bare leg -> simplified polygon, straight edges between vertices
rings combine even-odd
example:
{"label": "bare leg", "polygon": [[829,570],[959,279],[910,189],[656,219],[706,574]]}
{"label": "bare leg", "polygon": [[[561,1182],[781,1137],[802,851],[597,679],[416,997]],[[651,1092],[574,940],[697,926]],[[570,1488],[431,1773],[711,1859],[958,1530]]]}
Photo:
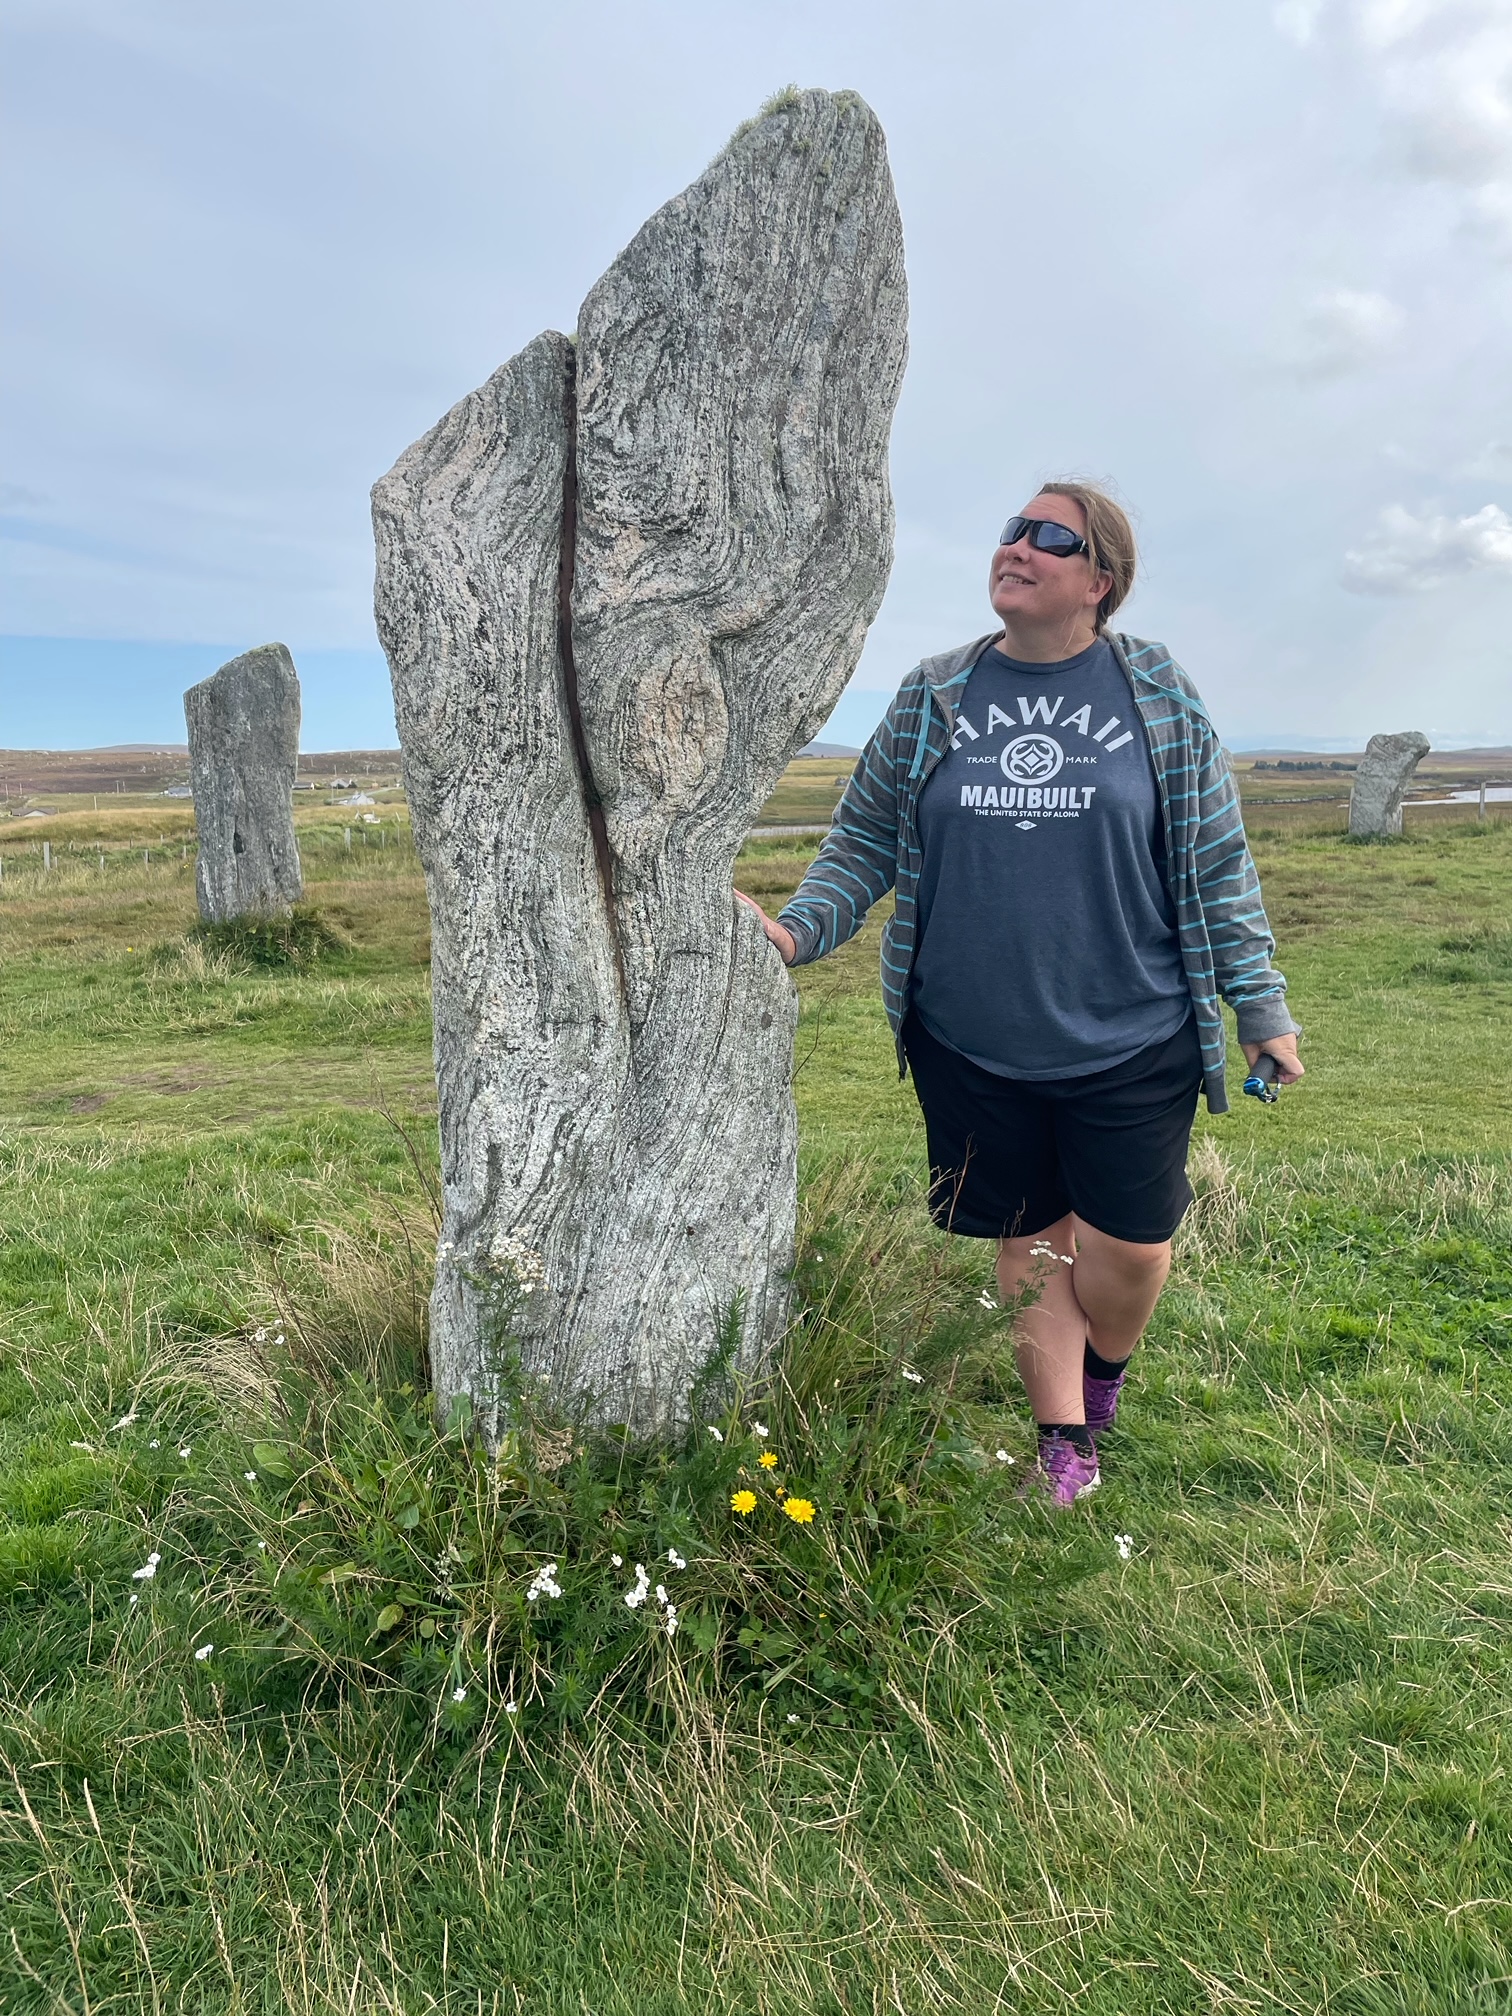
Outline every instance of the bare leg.
{"label": "bare leg", "polygon": [[1171,1243],[1141,1244],[1118,1240],[1075,1219],[1076,1261],[1071,1273],[1075,1298],[1087,1316],[1087,1339],[1102,1358],[1114,1362],[1128,1357],[1138,1342],[1159,1298],[1171,1265]]}
{"label": "bare leg", "polygon": [[[1037,1422],[1084,1423],[1083,1360],[1087,1342],[1103,1358],[1115,1362],[1127,1357],[1139,1340],[1170,1270],[1170,1243],[1140,1244],[1115,1239],[1069,1215],[1034,1236],[1000,1241],[996,1275],[1005,1303],[1038,1282],[1038,1299],[1020,1315],[1014,1331],[1018,1369]],[[1065,1265],[1062,1255],[1074,1255],[1074,1265]]]}
{"label": "bare leg", "polygon": [[1011,1301],[1024,1289],[1038,1287],[1037,1299],[1020,1313],[1014,1330],[1018,1369],[1036,1421],[1075,1424],[1085,1422],[1082,1374],[1088,1320],[1073,1287],[1073,1269],[1056,1256],[1074,1254],[1074,1220],[1071,1214],[1032,1237],[1001,1240],[996,1274],[1004,1303]]}

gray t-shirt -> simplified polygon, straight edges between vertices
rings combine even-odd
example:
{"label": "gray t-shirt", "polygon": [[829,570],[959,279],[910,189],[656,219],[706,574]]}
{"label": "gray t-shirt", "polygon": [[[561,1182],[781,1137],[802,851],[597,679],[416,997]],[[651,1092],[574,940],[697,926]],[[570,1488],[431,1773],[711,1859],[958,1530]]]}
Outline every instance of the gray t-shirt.
{"label": "gray t-shirt", "polygon": [[990,645],[973,668],[960,705],[952,746],[926,782],[917,811],[923,862],[912,1004],[931,1034],[990,1071],[1027,1081],[1072,1077],[1111,1067],[1175,1033],[1192,1009],[1166,875],[1163,817],[1147,742],[1128,683],[1109,644],[1102,639],[1072,659],[1050,664],[1022,664]]}

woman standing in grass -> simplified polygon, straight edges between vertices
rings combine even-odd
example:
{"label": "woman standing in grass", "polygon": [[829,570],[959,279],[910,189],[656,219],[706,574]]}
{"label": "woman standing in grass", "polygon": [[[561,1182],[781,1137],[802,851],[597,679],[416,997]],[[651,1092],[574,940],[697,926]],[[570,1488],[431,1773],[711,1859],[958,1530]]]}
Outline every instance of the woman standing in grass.
{"label": "woman standing in grass", "polygon": [[1114,500],[1085,483],[1052,482],[1007,524],[990,566],[989,594],[1001,627],[963,647],[924,661],[905,681],[857,766],[814,863],[767,935],[790,967],[822,957],[850,938],[889,887],[897,907],[882,936],[882,986],[902,1069],[910,1069],[925,1118],[934,1222],[949,1233],[998,1241],[997,1277],[1005,1301],[1040,1290],[1017,1324],[1017,1365],[1039,1426],[1039,1479],[1059,1506],[1098,1487],[1098,1437],[1113,1425],[1127,1365],[1169,1273],[1172,1236],[1192,1197],[1184,1169],[1199,1088],[1215,1113],[1227,1110],[1220,996],[1236,1011],[1239,1041],[1252,1064],[1265,1049],[1289,1084],[1303,1069],[1227,759],[1194,687],[1163,646],[1106,630],[1132,585],[1137,560],[1131,524]]}

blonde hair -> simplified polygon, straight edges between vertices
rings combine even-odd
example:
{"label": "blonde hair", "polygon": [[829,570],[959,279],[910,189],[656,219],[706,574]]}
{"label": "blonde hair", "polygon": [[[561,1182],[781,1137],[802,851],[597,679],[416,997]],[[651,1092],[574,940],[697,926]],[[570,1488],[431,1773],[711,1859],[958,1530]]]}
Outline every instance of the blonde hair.
{"label": "blonde hair", "polygon": [[1089,563],[1094,573],[1105,572],[1110,576],[1110,586],[1096,607],[1096,631],[1101,635],[1109,619],[1128,596],[1137,570],[1137,548],[1133,527],[1124,509],[1106,492],[1095,485],[1075,479],[1057,479],[1040,483],[1037,494],[1066,496],[1080,503],[1085,516]]}

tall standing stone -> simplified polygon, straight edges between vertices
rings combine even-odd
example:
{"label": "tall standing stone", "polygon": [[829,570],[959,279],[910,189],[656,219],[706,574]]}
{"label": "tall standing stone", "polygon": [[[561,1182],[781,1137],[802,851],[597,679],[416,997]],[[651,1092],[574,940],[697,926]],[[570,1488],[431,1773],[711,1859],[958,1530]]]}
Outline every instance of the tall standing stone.
{"label": "tall standing stone", "polygon": [[1429,739],[1416,730],[1393,734],[1372,735],[1355,776],[1350,799],[1348,829],[1351,836],[1364,838],[1400,835],[1402,828],[1402,805],[1418,764],[1431,747]]}
{"label": "tall standing stone", "polygon": [[[409,450],[374,490],[378,627],[390,661],[414,828],[430,891],[445,1220],[431,1314],[438,1405],[469,1392],[494,1433],[491,1363],[504,1302],[528,1366],[605,1418],[648,1430],[685,1414],[691,1380],[723,1331],[743,1368],[758,1363],[785,1326],[796,1204],[796,1125],[790,1085],[796,994],[755,919],[732,901],[733,863],[762,803],[843,690],[881,597],[892,556],[887,444],[904,361],[906,304],[901,234],[879,123],[857,97],[793,94],[739,135],[696,183],[652,218],[586,299],[576,342],[543,334]],[[510,1297],[522,1253],[539,1254],[544,1280],[531,1296]]]}
{"label": "tall standing stone", "polygon": [[274,642],[233,659],[184,695],[198,843],[197,892],[201,917],[216,924],[240,917],[286,914],[302,896],[302,876],[292,817],[292,794],[297,764],[300,718],[299,681],[287,647]]}

